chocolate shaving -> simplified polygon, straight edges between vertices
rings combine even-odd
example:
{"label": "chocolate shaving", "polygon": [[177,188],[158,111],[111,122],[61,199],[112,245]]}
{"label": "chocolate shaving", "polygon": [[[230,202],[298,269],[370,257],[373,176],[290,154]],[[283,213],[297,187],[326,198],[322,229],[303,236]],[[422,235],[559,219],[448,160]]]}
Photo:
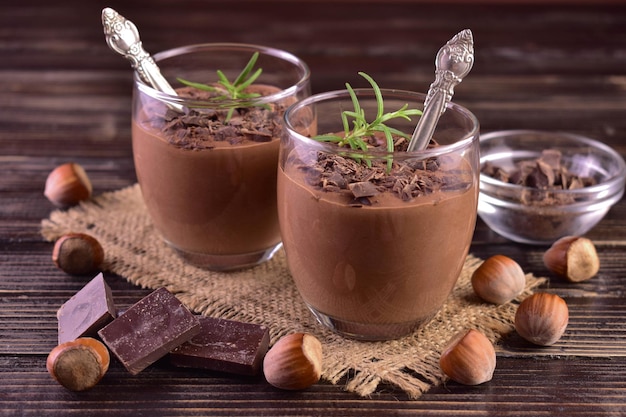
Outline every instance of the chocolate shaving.
{"label": "chocolate shaving", "polygon": [[[358,151],[353,151],[346,147],[345,153],[341,154],[318,151],[313,154],[310,159],[302,162],[301,169],[306,170],[306,177],[309,184],[326,192],[349,192],[353,198],[348,205],[355,207],[369,206],[375,203],[375,199],[370,198],[382,193],[392,193],[404,201],[409,201],[417,197],[427,195],[439,190],[460,190],[472,185],[456,173],[441,169],[441,159],[435,157],[426,159],[394,159],[389,170],[388,161],[383,158],[374,159],[365,161]],[[363,138],[369,147],[385,149],[386,142],[383,138],[376,136]],[[395,149],[400,151],[407,146],[406,140],[400,136],[393,138],[400,149]]]}
{"label": "chocolate shaving", "polygon": [[[235,109],[229,123],[225,122],[229,109],[222,109],[190,108],[187,112],[183,113],[168,110],[164,117],[156,114],[150,121],[151,125],[162,132],[163,136],[173,145],[183,149],[213,149],[218,142],[236,145],[248,142],[266,142],[280,138],[282,130],[281,118],[287,105],[273,103],[268,105],[271,108],[256,106]],[[177,88],[178,95],[196,100],[211,100],[223,93],[198,90],[192,87]],[[278,91],[277,87],[254,85],[249,88],[262,95],[269,95]]]}
{"label": "chocolate shaving", "polygon": [[372,183],[368,181],[362,181],[360,182],[352,183],[348,185],[348,187],[355,197],[358,199],[362,197],[368,197],[375,196],[378,192],[377,187]]}
{"label": "chocolate shaving", "polygon": [[539,160],[548,165],[552,170],[557,171],[561,170],[561,164],[562,154],[560,151],[553,149],[547,149],[542,151],[542,154]]}

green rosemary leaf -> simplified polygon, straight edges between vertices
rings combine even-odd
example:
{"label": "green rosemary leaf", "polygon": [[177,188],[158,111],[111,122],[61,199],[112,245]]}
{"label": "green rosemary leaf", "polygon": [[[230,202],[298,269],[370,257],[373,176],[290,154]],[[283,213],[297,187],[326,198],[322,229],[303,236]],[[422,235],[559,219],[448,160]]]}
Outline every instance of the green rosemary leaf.
{"label": "green rosemary leaf", "polygon": [[242,91],[243,90],[249,86],[261,75],[262,71],[262,69],[258,69],[256,72],[245,81],[240,83],[241,84],[236,84],[237,86],[238,91]]}
{"label": "green rosemary leaf", "polygon": [[[234,82],[230,82],[222,70],[217,70],[218,83],[223,86],[227,93],[213,98],[214,100],[219,101],[250,99],[261,97],[259,93],[244,93],[243,91],[258,79],[262,72],[261,67],[250,75],[259,57],[259,53],[255,52],[239,75],[236,78]],[[226,104],[225,107],[229,109],[224,123],[229,123],[234,113],[235,107],[252,107],[250,106],[260,107],[267,110],[272,108],[266,103],[259,103],[252,101],[248,103]],[[179,78],[177,79],[184,85],[193,87],[201,90],[213,92],[220,91],[216,87],[200,83],[190,81]]]}
{"label": "green rosemary leaf", "polygon": [[[364,138],[372,135],[376,132],[382,132],[385,137],[388,152],[394,152],[394,144],[393,137],[397,135],[409,139],[409,135],[395,128],[389,127],[385,123],[393,119],[402,119],[410,121],[412,116],[422,115],[422,111],[417,109],[409,109],[407,103],[396,111],[385,113],[382,91],[372,77],[363,72],[359,72],[372,86],[377,106],[377,117],[371,122],[367,121],[365,111],[360,104],[356,93],[349,83],[345,84],[354,109],[341,111],[341,118],[344,131],[344,138],[334,135],[320,135],[313,137],[313,139],[326,142],[333,142],[340,146],[348,145],[352,150],[359,150],[364,153],[352,153],[346,154],[360,164],[362,160],[371,167],[371,157],[367,155],[369,148]],[[389,155],[386,159],[388,172],[392,168],[393,158]]]}
{"label": "green rosemary leaf", "polygon": [[206,84],[189,81],[181,78],[177,78],[177,81],[187,86],[195,88],[200,90],[213,92],[218,90],[213,86],[211,86]]}
{"label": "green rosemary leaf", "polygon": [[342,137],[334,135],[319,135],[315,137],[315,140],[323,142],[340,142],[344,139]]}
{"label": "green rosemary leaf", "polygon": [[258,59],[259,53],[255,52],[250,59],[247,64],[239,75],[235,80],[233,84],[234,85],[236,86],[242,83],[246,78],[256,63],[257,59]]}

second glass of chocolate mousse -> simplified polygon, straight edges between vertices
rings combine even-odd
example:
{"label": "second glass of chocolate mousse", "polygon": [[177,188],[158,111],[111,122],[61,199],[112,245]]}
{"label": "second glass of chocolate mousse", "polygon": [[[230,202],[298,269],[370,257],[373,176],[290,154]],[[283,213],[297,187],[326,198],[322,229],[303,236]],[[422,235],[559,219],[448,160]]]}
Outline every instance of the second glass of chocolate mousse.
{"label": "second glass of chocolate mousse", "polygon": [[[407,144],[420,116],[410,110],[422,109],[425,96],[419,93],[382,89],[383,112],[373,89],[354,89],[354,98],[345,90],[314,95],[294,105],[286,112],[278,175],[279,220],[289,268],[300,294],[320,323],[343,335],[363,340],[382,340],[398,338],[412,332],[435,315],[451,292],[461,272],[468,253],[476,222],[479,172],[478,142],[480,125],[471,111],[451,102],[440,119],[432,141],[426,150],[407,152]],[[405,117],[386,117],[395,112],[404,113]],[[383,121],[386,128],[382,128],[377,121]]]}
{"label": "second glass of chocolate mousse", "polygon": [[199,44],[169,50],[153,55],[162,74],[176,91],[175,95],[157,91],[136,76],[134,82],[132,117],[132,136],[134,163],[143,198],[154,225],[168,244],[190,264],[213,270],[231,270],[255,265],[270,259],[281,244],[276,201],[277,162],[284,112],[289,105],[310,95],[309,69],[303,61],[287,52],[263,46],[240,44]]}

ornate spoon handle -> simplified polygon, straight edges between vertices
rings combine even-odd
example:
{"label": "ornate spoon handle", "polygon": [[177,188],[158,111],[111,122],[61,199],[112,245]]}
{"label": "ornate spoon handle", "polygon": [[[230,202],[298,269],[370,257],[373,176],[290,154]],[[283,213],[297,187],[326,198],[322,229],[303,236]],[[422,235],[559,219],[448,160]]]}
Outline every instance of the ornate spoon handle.
{"label": "ornate spoon handle", "polygon": [[[144,50],[136,25],[122,16],[117,12],[111,8],[105,8],[102,12],[102,20],[106,41],[111,49],[128,59],[143,81],[160,91],[175,96],[176,92],[162,75],[158,67],[149,53]],[[170,107],[182,112],[182,106],[170,103]]]}
{"label": "ornate spoon handle", "polygon": [[472,33],[469,29],[465,29],[448,41],[438,52],[435,62],[436,67],[435,74],[435,80],[430,87],[424,105],[424,111],[416,127],[408,147],[408,151],[413,151],[425,149],[430,141],[440,116],[444,112],[454,93],[454,87],[461,82],[470,71],[473,65],[474,59],[473,38]]}

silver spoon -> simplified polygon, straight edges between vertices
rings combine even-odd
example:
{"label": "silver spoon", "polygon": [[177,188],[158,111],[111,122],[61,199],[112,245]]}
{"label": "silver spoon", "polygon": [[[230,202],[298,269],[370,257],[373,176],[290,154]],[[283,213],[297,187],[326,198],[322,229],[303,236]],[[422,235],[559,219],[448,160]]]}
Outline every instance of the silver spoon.
{"label": "silver spoon", "polygon": [[[176,91],[173,89],[161,73],[153,58],[144,49],[136,25],[122,16],[112,8],[104,8],[102,12],[102,23],[107,44],[114,51],[128,59],[131,63],[132,68],[136,71],[142,80],[157,90],[173,96],[177,95]],[[168,105],[175,110],[182,112],[183,108],[180,104],[170,103]]]}
{"label": "silver spoon", "polygon": [[425,149],[429,144],[440,116],[444,112],[454,93],[454,87],[461,82],[470,71],[473,65],[474,59],[473,38],[472,33],[469,29],[465,29],[453,37],[438,51],[435,62],[435,80],[430,86],[424,105],[424,110],[408,145],[408,151],[415,151]]}

